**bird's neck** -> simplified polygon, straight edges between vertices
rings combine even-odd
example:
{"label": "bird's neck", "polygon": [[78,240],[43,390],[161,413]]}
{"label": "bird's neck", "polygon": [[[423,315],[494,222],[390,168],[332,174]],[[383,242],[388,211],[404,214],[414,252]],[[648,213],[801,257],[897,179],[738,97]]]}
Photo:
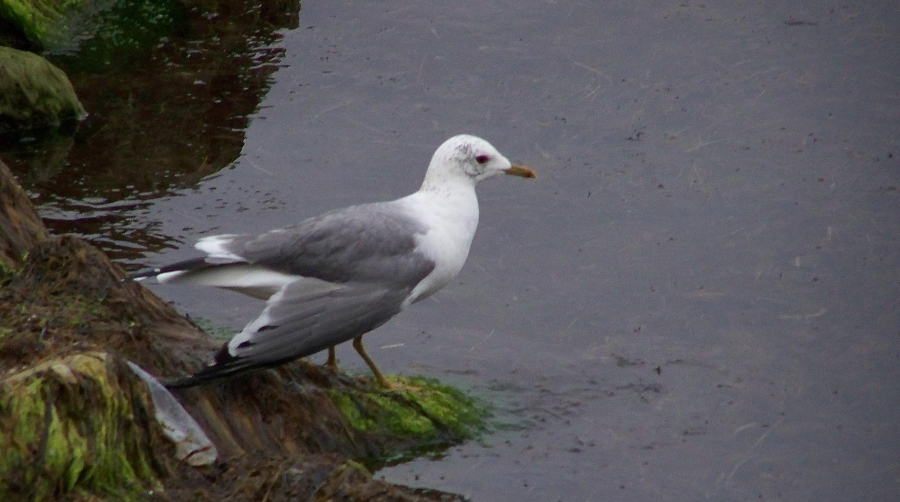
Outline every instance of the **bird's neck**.
{"label": "bird's neck", "polygon": [[477,226],[479,217],[479,208],[474,183],[469,178],[465,180],[443,180],[437,183],[430,184],[428,178],[419,191],[409,196],[410,202],[417,206],[419,214],[434,223],[439,220],[443,220],[442,226],[453,229],[461,238],[465,235],[464,240],[470,240]]}
{"label": "bird's neck", "polygon": [[462,172],[455,172],[433,167],[432,165],[428,170],[419,191],[422,192],[449,193],[460,192],[473,192],[477,181]]}

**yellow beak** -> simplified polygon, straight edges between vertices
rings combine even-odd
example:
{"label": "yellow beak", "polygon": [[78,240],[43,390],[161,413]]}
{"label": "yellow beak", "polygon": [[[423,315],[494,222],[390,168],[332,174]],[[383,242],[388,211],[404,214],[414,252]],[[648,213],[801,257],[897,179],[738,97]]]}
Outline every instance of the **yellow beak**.
{"label": "yellow beak", "polygon": [[510,175],[517,176],[525,178],[536,178],[536,173],[531,169],[523,165],[517,164],[512,164],[510,168],[505,170],[505,174]]}

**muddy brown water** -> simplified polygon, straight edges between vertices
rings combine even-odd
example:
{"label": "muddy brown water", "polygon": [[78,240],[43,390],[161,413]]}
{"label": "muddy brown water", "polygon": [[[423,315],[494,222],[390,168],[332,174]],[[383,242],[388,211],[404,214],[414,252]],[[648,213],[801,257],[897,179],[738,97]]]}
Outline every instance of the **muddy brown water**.
{"label": "muddy brown water", "polygon": [[[900,10],[894,2],[839,3],[561,2],[385,2],[304,2],[298,25],[271,42],[280,59],[257,109],[237,136],[241,152],[224,169],[143,198],[126,218],[85,234],[120,252],[125,264],[158,264],[192,255],[191,242],[214,232],[258,232],[351,203],[396,198],[417,189],[433,149],[450,134],[481,134],[512,159],[535,167],[538,180],[492,179],[478,187],[483,217],[467,265],[454,284],[366,337],[371,355],[389,372],[432,375],[471,389],[496,403],[500,427],[482,440],[378,472],[390,481],[454,491],[491,501],[897,500],[900,496],[900,184]],[[156,290],[187,312],[236,329],[256,314],[261,305],[224,292],[163,287]],[[338,351],[344,365],[363,374],[363,365],[349,349]],[[122,228],[138,228],[126,245]]]}

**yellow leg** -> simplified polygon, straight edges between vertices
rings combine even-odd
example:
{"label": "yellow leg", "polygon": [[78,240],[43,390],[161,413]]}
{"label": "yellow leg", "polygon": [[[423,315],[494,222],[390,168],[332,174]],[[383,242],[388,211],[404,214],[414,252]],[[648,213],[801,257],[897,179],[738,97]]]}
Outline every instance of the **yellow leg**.
{"label": "yellow leg", "polygon": [[337,372],[338,370],[334,346],[328,348],[328,357],[326,362],[326,366],[328,366],[333,372]]}
{"label": "yellow leg", "polygon": [[353,346],[369,367],[374,375],[375,378],[382,387],[389,389],[393,386],[385,379],[373,361],[366,352],[362,344],[362,336],[360,336],[353,339]]}

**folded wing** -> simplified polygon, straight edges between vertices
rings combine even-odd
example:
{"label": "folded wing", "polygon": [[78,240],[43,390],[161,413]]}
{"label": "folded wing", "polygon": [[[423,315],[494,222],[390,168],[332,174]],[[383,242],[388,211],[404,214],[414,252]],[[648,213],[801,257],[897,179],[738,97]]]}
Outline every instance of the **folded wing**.
{"label": "folded wing", "polygon": [[347,208],[306,220],[298,225],[265,233],[259,236],[225,235],[202,238],[196,246],[205,256],[139,274],[135,278],[155,276],[160,282],[205,285],[235,290],[267,301],[265,310],[217,353],[214,364],[188,378],[168,383],[172,386],[194,385],[254,368],[273,366],[337,345],[374,329],[399,313],[413,288],[434,269],[434,262],[416,249],[417,236],[427,231],[399,207],[386,202]]}
{"label": "folded wing", "polygon": [[258,318],[251,322],[217,353],[214,364],[187,378],[166,383],[174,388],[195,385],[255,368],[275,366],[290,360],[310,355],[329,347],[344,342],[378,327],[399,312],[409,291],[405,288],[392,288],[370,283],[356,283],[336,284],[313,279],[305,279],[289,284],[269,299],[266,307]]}

